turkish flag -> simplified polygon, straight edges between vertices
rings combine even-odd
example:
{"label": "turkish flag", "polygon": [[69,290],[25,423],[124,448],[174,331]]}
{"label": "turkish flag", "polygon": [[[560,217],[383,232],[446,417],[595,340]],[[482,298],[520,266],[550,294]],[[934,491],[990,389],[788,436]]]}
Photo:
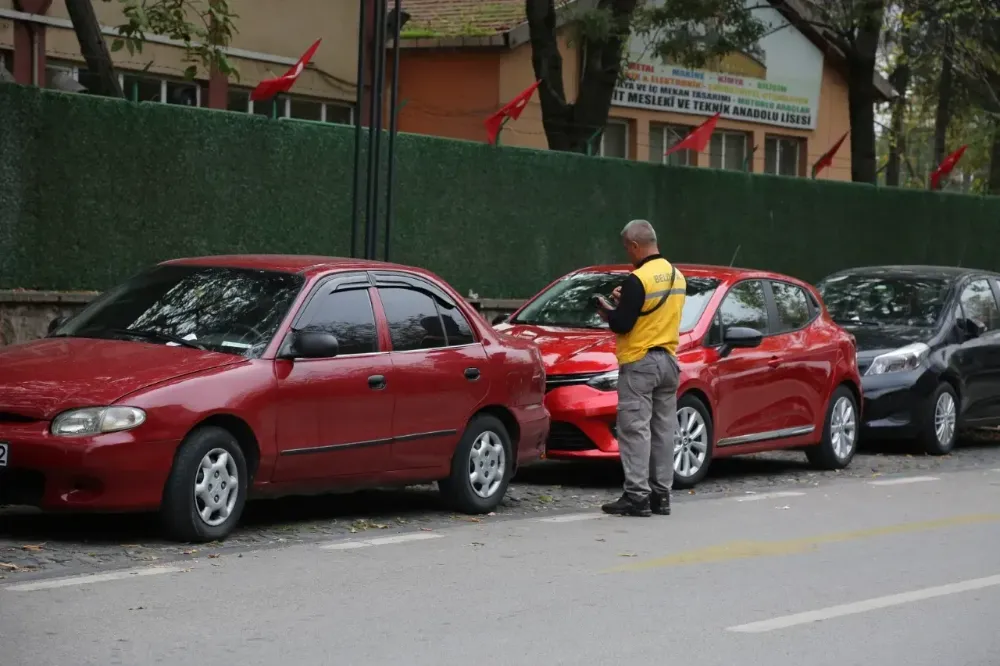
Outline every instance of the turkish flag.
{"label": "turkish flag", "polygon": [[941,177],[947,175],[951,172],[963,155],[968,146],[964,145],[946,158],[931,175],[930,180],[931,189],[935,190],[939,189]]}
{"label": "turkish flag", "polygon": [[717,113],[699,126],[694,129],[679,142],[667,150],[663,155],[666,156],[683,149],[693,150],[698,153],[703,152],[708,143],[720,117],[721,113]]}
{"label": "turkish flag", "polygon": [[821,156],[819,160],[814,165],[812,169],[812,177],[815,179],[818,173],[825,168],[832,165],[833,159],[850,132],[848,131],[837,141],[831,149]]}
{"label": "turkish flag", "polygon": [[261,81],[252,92],[250,96],[251,101],[267,100],[281,93],[286,93],[290,90],[314,55],[320,45],[321,39],[317,39],[315,43],[303,54],[296,64],[280,77]]}
{"label": "turkish flag", "polygon": [[496,112],[488,117],[484,122],[485,127],[488,135],[488,143],[494,144],[506,118],[517,120],[541,82],[539,79],[526,89],[520,93]]}

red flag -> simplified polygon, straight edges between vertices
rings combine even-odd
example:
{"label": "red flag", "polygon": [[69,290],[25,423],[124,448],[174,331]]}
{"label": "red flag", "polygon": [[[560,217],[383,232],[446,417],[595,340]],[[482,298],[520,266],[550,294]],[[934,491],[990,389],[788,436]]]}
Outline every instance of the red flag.
{"label": "red flag", "polygon": [[837,141],[831,149],[821,156],[819,160],[812,166],[812,178],[815,179],[818,173],[825,168],[832,165],[833,159],[850,132],[848,131]]}
{"label": "red flag", "polygon": [[947,157],[931,175],[930,179],[931,189],[935,190],[939,189],[940,182],[940,178],[947,175],[951,172],[963,155],[968,146],[963,144],[959,149]]}
{"label": "red flag", "polygon": [[485,120],[484,123],[488,136],[488,143],[493,144],[496,140],[500,130],[507,118],[517,120],[533,94],[540,84],[541,80],[538,80]]}
{"label": "red flag", "polygon": [[280,77],[261,81],[252,92],[250,97],[251,101],[266,100],[272,98],[280,93],[288,92],[294,84],[319,47],[321,39],[317,39],[315,43],[305,52],[293,67]]}
{"label": "red flag", "polygon": [[663,155],[666,156],[683,149],[693,150],[700,153],[704,150],[708,143],[719,119],[721,113],[717,113],[699,126],[694,129],[679,142],[667,150]]}

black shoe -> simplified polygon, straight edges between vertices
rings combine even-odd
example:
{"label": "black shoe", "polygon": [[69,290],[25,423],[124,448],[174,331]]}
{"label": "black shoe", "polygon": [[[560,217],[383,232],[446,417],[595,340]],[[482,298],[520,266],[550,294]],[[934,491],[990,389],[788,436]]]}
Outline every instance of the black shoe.
{"label": "black shoe", "polygon": [[671,515],[670,498],[670,494],[665,494],[661,495],[654,492],[650,497],[650,504],[652,513],[659,515]]}
{"label": "black shoe", "polygon": [[606,513],[613,515],[644,517],[648,517],[652,515],[649,497],[642,500],[635,500],[626,495],[624,495],[616,501],[602,505],[602,510]]}

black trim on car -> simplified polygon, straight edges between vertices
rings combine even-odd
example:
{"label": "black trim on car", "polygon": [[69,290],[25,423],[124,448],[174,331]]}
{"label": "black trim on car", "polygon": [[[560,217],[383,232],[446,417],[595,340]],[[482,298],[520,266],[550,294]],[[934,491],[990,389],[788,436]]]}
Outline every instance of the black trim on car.
{"label": "black trim on car", "polygon": [[350,449],[384,445],[396,442],[406,442],[442,436],[451,436],[457,434],[457,430],[451,429],[420,433],[415,433],[393,437],[355,442],[285,450],[280,452],[281,456],[315,454]]}

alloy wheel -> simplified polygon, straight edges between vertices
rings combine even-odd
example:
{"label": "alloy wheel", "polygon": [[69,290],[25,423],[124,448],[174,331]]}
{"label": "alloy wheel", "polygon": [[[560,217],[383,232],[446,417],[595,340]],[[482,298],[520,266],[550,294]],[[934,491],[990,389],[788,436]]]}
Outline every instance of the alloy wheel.
{"label": "alloy wheel", "polygon": [[238,468],[235,460],[224,448],[214,448],[203,457],[197,472],[194,487],[195,508],[202,521],[207,525],[214,527],[222,524],[231,516],[239,497]]}
{"label": "alloy wheel", "polygon": [[842,396],[835,402],[832,412],[830,422],[830,439],[834,454],[841,461],[846,460],[851,454],[855,446],[857,437],[857,426],[856,411],[852,402],[848,397]]}
{"label": "alloy wheel", "polygon": [[934,421],[935,433],[938,441],[941,445],[946,446],[950,443],[955,433],[956,427],[957,413],[955,401],[951,393],[946,391],[941,393],[936,402],[934,416]]}
{"label": "alloy wheel", "polygon": [[676,475],[687,478],[696,475],[705,462],[709,447],[707,426],[701,414],[692,407],[681,407],[677,412],[677,425],[674,438],[674,470]]}
{"label": "alloy wheel", "polygon": [[500,437],[492,431],[485,431],[477,437],[470,450],[469,469],[469,479],[474,492],[481,498],[486,499],[494,495],[500,487],[505,475],[506,465],[506,453]]}

